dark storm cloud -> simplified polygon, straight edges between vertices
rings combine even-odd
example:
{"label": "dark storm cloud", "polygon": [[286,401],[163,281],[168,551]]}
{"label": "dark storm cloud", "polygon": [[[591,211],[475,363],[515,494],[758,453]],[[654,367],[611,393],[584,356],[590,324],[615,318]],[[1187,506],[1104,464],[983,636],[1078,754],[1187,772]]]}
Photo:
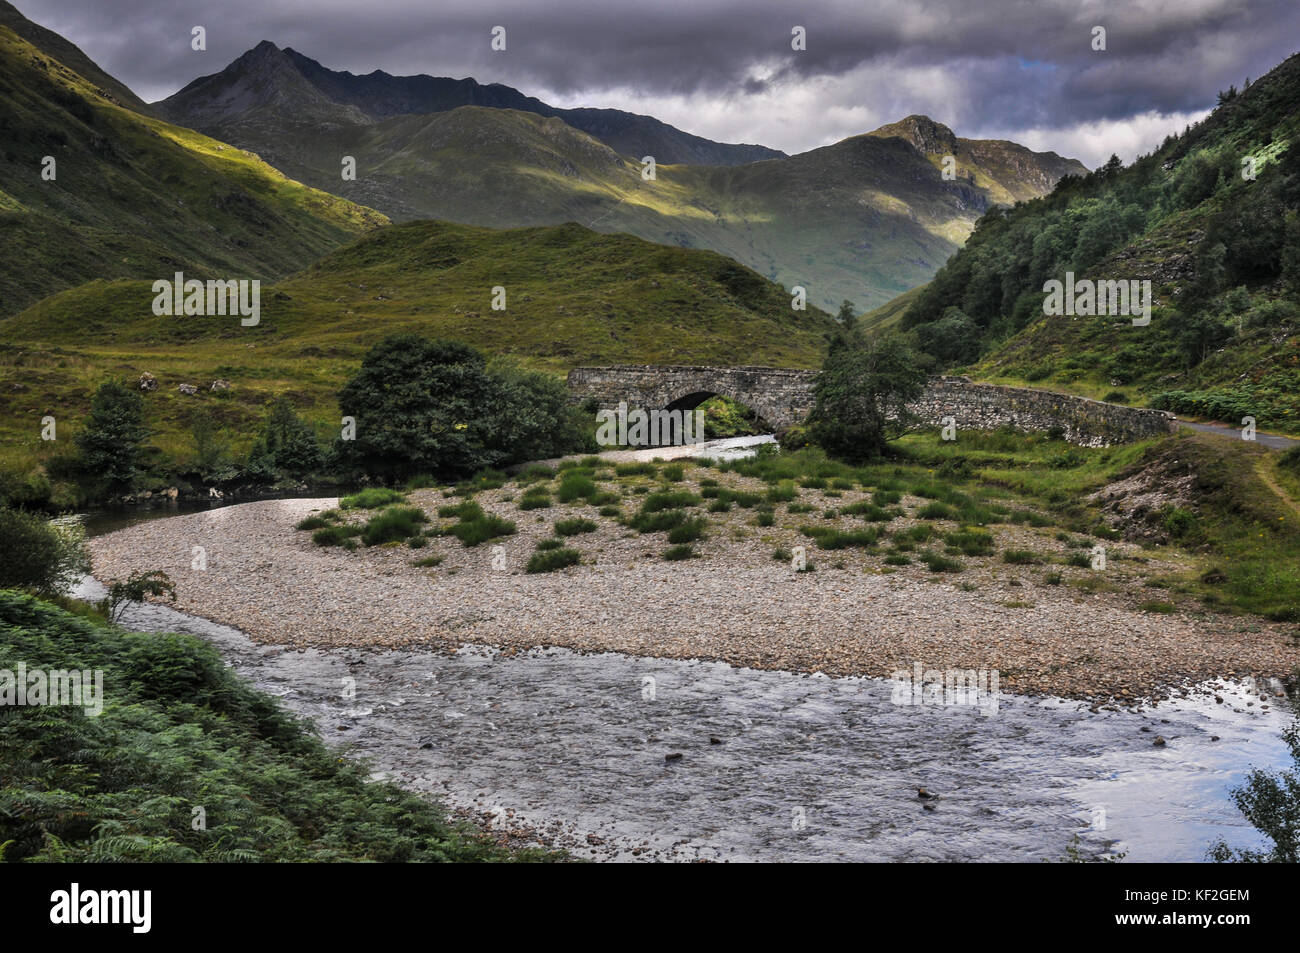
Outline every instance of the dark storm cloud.
{"label": "dark storm cloud", "polygon": [[[213,73],[263,38],[298,50],[335,69],[462,76],[511,84],[531,94],[593,105],[623,105],[608,93],[623,90],[643,104],[674,96],[679,103],[708,99],[741,109],[823,90],[828,107],[848,107],[853,98],[899,113],[926,111],[960,117],[961,134],[987,129],[1064,128],[1149,114],[1188,114],[1212,106],[1216,90],[1266,70],[1292,53],[1300,32],[1300,4],[1293,0],[1176,0],[1103,3],[1086,0],[933,0],[778,3],[762,0],[663,0],[655,2],[424,0],[18,0],[24,14],[74,40],[105,68],[150,100],[166,96],[199,75]],[[816,145],[838,131],[810,116],[801,148]],[[499,23],[507,28],[508,52],[491,52],[489,30]],[[190,28],[197,23],[207,28],[208,52],[190,51]],[[791,27],[806,27],[808,52],[791,51]],[[1107,28],[1107,52],[1091,50],[1092,27]],[[845,83],[870,82],[850,94]]]}

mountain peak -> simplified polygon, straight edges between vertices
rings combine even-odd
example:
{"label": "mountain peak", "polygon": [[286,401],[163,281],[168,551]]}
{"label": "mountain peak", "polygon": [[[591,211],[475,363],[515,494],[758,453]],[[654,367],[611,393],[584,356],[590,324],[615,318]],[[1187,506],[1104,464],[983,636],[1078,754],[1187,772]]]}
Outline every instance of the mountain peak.
{"label": "mountain peak", "polygon": [[883,138],[902,138],[923,154],[953,154],[957,147],[957,137],[949,127],[924,115],[914,114],[899,121],[882,126],[868,134]]}

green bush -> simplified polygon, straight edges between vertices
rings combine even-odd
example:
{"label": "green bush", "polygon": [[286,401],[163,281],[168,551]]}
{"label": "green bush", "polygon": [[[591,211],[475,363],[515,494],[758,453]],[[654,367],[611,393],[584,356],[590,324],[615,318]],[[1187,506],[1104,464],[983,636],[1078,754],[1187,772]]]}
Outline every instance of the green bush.
{"label": "green bush", "polygon": [[674,527],[668,531],[667,537],[668,543],[677,544],[693,542],[704,538],[704,531],[707,525],[707,520],[703,518],[694,518]]}
{"label": "green bush", "polygon": [[798,494],[795,484],[793,480],[780,480],[777,485],[770,488],[766,494],[766,500],[771,503],[788,502],[795,500]]}
{"label": "green bush", "polygon": [[864,529],[844,531],[831,527],[823,527],[805,526],[800,529],[804,536],[814,539],[820,549],[835,550],[853,547],[866,548],[874,546],[881,538],[881,530],[876,527],[869,527]]}
{"label": "green bush", "polygon": [[570,519],[557,521],[554,525],[556,536],[567,537],[596,531],[598,527],[597,523],[589,519],[583,518]]}
{"label": "green bush", "polygon": [[45,595],[54,595],[64,592],[90,570],[91,564],[80,525],[72,523],[51,523],[41,516],[5,507],[0,509],[0,588],[24,588]]}
{"label": "green bush", "polygon": [[537,551],[531,555],[525,567],[526,573],[532,574],[559,570],[572,565],[576,565],[580,562],[581,554],[576,550],[568,548],[557,548]]}
{"label": "green bush", "polygon": [[663,552],[663,559],[666,561],[679,561],[692,558],[695,555],[690,544],[673,545]]}
{"label": "green bush", "polygon": [[993,552],[994,543],[992,534],[985,531],[968,528],[964,528],[959,531],[944,534],[943,539],[950,546],[967,556],[977,556],[988,555]]}
{"label": "green bush", "polygon": [[1022,549],[1008,549],[1003,552],[1002,557],[1003,562],[1009,564],[1024,565],[1040,563],[1040,558],[1037,554],[1030,550]]}
{"label": "green bush", "polygon": [[364,527],[345,524],[336,524],[317,529],[312,535],[313,542],[319,546],[345,546],[345,548],[356,548],[352,538],[360,535],[364,531]]}
{"label": "green bush", "polygon": [[684,466],[680,464],[672,464],[662,468],[661,473],[663,479],[669,482],[679,482],[683,480],[684,476]]}
{"label": "green bush", "polygon": [[549,508],[552,504],[550,493],[545,488],[533,487],[526,491],[521,498],[519,504],[519,509],[525,511],[545,508]]}
{"label": "green bush", "polygon": [[959,560],[949,558],[933,552],[925,552],[919,557],[927,566],[931,572],[948,572],[953,573],[962,571],[962,565]]}
{"label": "green bush", "polygon": [[658,468],[656,464],[649,462],[635,462],[633,463],[624,463],[615,465],[615,472],[619,477],[632,476],[655,476],[658,472]]}
{"label": "green bush", "polygon": [[565,474],[562,478],[556,493],[557,499],[562,503],[567,503],[582,499],[590,501],[599,493],[599,489],[593,480],[588,476],[582,473],[570,473]]}
{"label": "green bush", "polygon": [[664,510],[651,513],[639,512],[629,522],[630,527],[641,533],[663,532],[671,529],[685,522],[687,517],[685,511],[678,509],[673,510]]}
{"label": "green bush", "polygon": [[391,506],[382,510],[369,520],[362,533],[362,541],[368,546],[375,546],[390,542],[401,541],[420,533],[422,524],[428,521],[428,517],[416,506]]}
{"label": "green bush", "polygon": [[457,508],[460,521],[445,531],[460,540],[465,547],[473,547],[493,539],[515,534],[518,530],[515,523],[492,514],[485,513],[477,504],[469,503]]}
{"label": "green bush", "polygon": [[645,514],[650,514],[660,511],[696,505],[700,502],[700,498],[686,490],[666,490],[649,494],[642,503],[641,512]]}
{"label": "green bush", "polygon": [[405,502],[405,495],[395,490],[381,487],[372,487],[344,497],[340,501],[340,508],[345,509],[373,509],[397,503]]}
{"label": "green bush", "polygon": [[564,545],[564,540],[557,538],[546,538],[537,542],[536,546],[536,550],[543,551],[562,548]]}
{"label": "green bush", "polygon": [[947,504],[935,501],[926,504],[915,512],[915,516],[920,519],[939,519],[950,520],[956,518],[956,512]]}

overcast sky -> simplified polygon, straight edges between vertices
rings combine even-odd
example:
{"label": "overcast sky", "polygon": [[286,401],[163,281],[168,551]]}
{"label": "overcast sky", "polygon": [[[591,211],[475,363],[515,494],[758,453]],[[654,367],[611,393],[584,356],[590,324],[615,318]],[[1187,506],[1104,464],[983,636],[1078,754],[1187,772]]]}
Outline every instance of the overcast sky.
{"label": "overcast sky", "polygon": [[[214,73],[263,39],[305,54],[334,69],[462,77],[511,85],[555,105],[615,107],[653,115],[690,132],[720,141],[760,143],[792,153],[824,145],[914,113],[925,113],[970,138],[1007,138],[1099,165],[1113,150],[1128,161],[1208,111],[1218,90],[1263,73],[1300,48],[1300,0],[951,0],[771,2],[764,0],[192,0],[13,0],[26,16],[76,42],[91,58],[150,102],[165,97],[200,75]],[[490,30],[497,25],[506,27],[506,52],[490,50]],[[207,52],[189,49],[194,24],[207,30]],[[806,27],[807,51],[791,50],[791,29]],[[1092,50],[1095,26],[1106,28],[1106,51]]]}

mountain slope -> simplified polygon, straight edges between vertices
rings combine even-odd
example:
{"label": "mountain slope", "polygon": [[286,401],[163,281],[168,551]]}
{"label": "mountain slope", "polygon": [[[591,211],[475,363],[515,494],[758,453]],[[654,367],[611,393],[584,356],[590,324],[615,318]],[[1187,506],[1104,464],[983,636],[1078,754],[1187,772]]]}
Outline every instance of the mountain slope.
{"label": "mountain slope", "polygon": [[[1144,401],[1182,414],[1210,416],[1240,424],[1243,417],[1254,416],[1260,428],[1300,433],[1300,54],[1296,54],[1244,90],[1227,90],[1211,116],[1125,168],[1116,159],[1082,180],[1066,180],[1050,196],[985,216],[964,248],[914,297],[901,321],[943,365],[971,364],[975,374],[998,380],[1036,382],[1097,397]],[[1044,282],[1064,279],[1069,271],[1079,280],[1150,281],[1154,299],[1150,325],[1134,326],[1129,318],[1044,315]],[[1243,159],[1254,159],[1256,177],[1243,178]]]}
{"label": "mountain slope", "polygon": [[0,0],[0,26],[7,27],[38,50],[72,70],[95,86],[98,94],[121,106],[146,115],[154,115],[153,110],[125,85],[106,73],[77,47],[65,38],[27,19],[13,6],[4,0]]}
{"label": "mountain slope", "polygon": [[[502,84],[480,84],[474,80],[426,76],[394,76],[380,70],[361,76],[344,71],[334,71],[291,49],[281,50],[265,40],[219,73],[199,78],[155,106],[166,118],[218,136],[231,126],[245,122],[247,108],[266,110],[268,104],[257,89],[268,75],[287,88],[312,90],[303,97],[306,102],[327,101],[343,108],[337,114],[348,122],[375,120],[404,115],[429,115],[467,106],[510,109],[558,118],[627,155],[654,155],[659,162],[733,165],[782,156],[782,152],[757,145],[720,143],[686,133],[652,117],[611,109],[559,109]],[[289,98],[280,99],[289,106],[276,116],[285,121],[300,121]],[[274,96],[264,85],[261,91]]]}
{"label": "mountain slope", "polygon": [[[149,281],[94,282],[50,297],[0,325],[0,431],[11,456],[53,453],[29,423],[57,409],[60,421],[81,419],[97,384],[106,379],[133,381],[146,370],[159,378],[158,390],[145,396],[162,435],[156,442],[172,455],[192,450],[187,427],[201,413],[245,445],[256,434],[267,403],[286,393],[317,420],[337,427],[335,395],[369,347],[388,334],[404,331],[461,340],[492,353],[558,372],[583,364],[638,363],[760,364],[817,367],[835,322],[821,310],[792,311],[785,291],[716,253],[665,247],[624,235],[605,235],[574,225],[503,231],[423,221],[376,230],[262,292],[261,323],[249,328],[226,316],[185,320],[153,317]],[[493,287],[506,288],[506,310],[492,310]],[[230,381],[230,390],[209,394],[206,384],[219,377]],[[202,385],[194,398],[176,392],[182,382]]]}
{"label": "mountain slope", "polygon": [[1004,140],[975,140],[957,137],[948,127],[925,116],[914,115],[875,130],[870,135],[885,138],[902,138],[942,170],[944,156],[954,156],[959,175],[986,192],[994,203],[1008,205],[1033,199],[1050,192],[1059,180],[1067,175],[1084,176],[1089,171],[1077,160],[1063,158],[1053,152],[1036,153],[1019,144]]}
{"label": "mountain slope", "polygon": [[[174,117],[237,142],[303,181],[384,211],[396,219],[435,218],[496,227],[521,227],[576,221],[602,231],[622,231],[662,243],[711,249],[734,258],[787,287],[804,286],[811,302],[832,310],[845,298],[869,308],[927,280],[968,235],[974,222],[992,203],[1041,194],[1065,174],[1087,172],[1079,163],[1005,143],[957,140],[950,131],[919,116],[906,122],[942,129],[958,149],[960,177],[945,182],[937,155],[927,154],[907,137],[904,123],[795,156],[734,165],[672,165],[651,148],[626,150],[575,128],[567,114],[547,116],[525,109],[517,90],[471,83],[448,92],[442,80],[331,73],[297,54],[262,43],[215,77],[204,77],[159,106]],[[640,159],[648,150],[659,159],[654,181],[643,179]],[[341,178],[342,156],[357,159],[356,181]],[[468,99],[484,105],[447,106]],[[415,108],[436,109],[433,113],[407,114]]]}
{"label": "mountain slope", "polygon": [[[249,154],[135,110],[122,92],[107,89],[102,71],[89,80],[47,52],[56,48],[88,69],[84,54],[40,28],[19,23],[25,33],[42,40],[39,49],[9,26],[0,25],[0,124],[6,132],[0,148],[0,314],[12,313],[55,291],[97,278],[133,276],[159,278],[178,270],[235,277],[272,278],[295,270],[385,219],[381,214],[290,180]],[[42,179],[45,156],[55,159],[53,181]],[[11,23],[18,14],[10,8],[2,12]]]}

